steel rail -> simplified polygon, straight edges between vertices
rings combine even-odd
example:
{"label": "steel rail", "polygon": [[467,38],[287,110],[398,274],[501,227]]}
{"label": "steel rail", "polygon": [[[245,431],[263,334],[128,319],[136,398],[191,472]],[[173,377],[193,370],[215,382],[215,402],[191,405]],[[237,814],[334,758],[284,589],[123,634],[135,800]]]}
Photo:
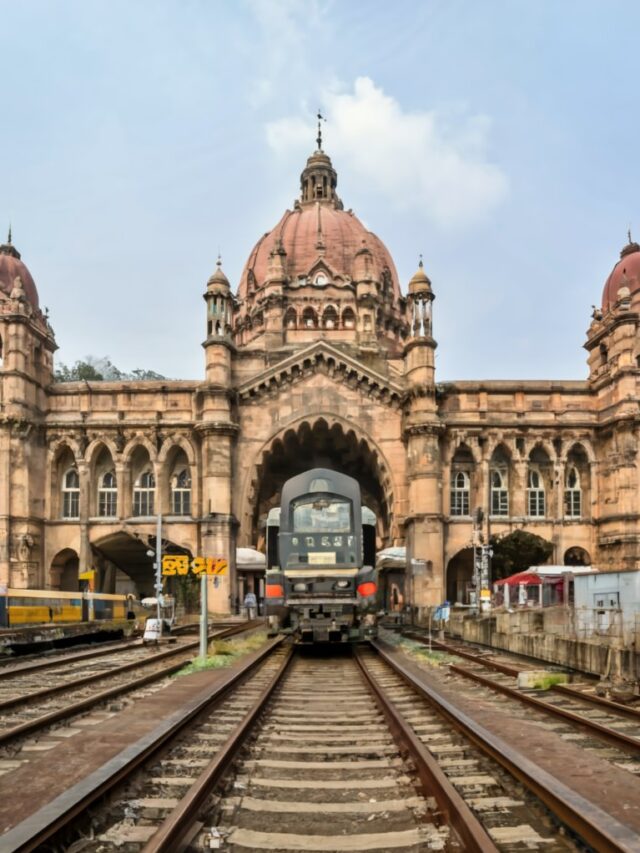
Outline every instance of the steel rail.
{"label": "steel rail", "polygon": [[474,672],[458,665],[450,664],[449,669],[453,672],[522,703],[551,715],[563,718],[598,735],[619,747],[635,752],[640,752],[640,739],[631,736],[617,731],[595,721],[590,720],[573,711],[560,708],[536,697],[519,691],[508,685],[503,685],[479,673]]}
{"label": "steel rail", "polygon": [[55,659],[42,659],[35,662],[12,667],[10,663],[0,668],[0,680],[31,673],[32,672],[64,665],[68,663],[90,659],[139,647],[143,644],[140,638],[126,643],[122,643],[109,647],[101,647],[97,649],[85,650],[81,652],[71,653]]}
{"label": "steel rail", "polygon": [[498,849],[484,828],[428,750],[415,734],[410,725],[396,708],[393,702],[368,670],[359,652],[356,652],[356,660],[363,677],[386,721],[396,743],[402,751],[408,754],[415,765],[426,797],[433,796],[446,820],[454,829],[463,845],[464,850],[473,853],[495,853]]}
{"label": "steel rail", "polygon": [[[55,723],[89,709],[93,706],[149,684],[171,675],[178,671],[186,665],[186,661],[181,661],[139,678],[134,682],[129,682],[109,688],[86,698],[19,724],[0,733],[0,746],[20,737],[30,734]],[[213,635],[215,639],[224,636],[231,636],[236,633],[242,633],[239,629],[235,627]],[[198,645],[197,642],[184,646],[179,650],[170,650],[175,654]],[[112,670],[102,674],[105,678],[117,671]],[[157,661],[159,655],[145,661],[145,665],[150,660]],[[77,686],[78,682],[65,685],[71,688]]]}
{"label": "steel rail", "polygon": [[197,823],[199,814],[206,801],[229,768],[235,756],[250,734],[257,719],[264,709],[273,692],[280,682],[289,666],[293,656],[293,647],[289,647],[286,657],[279,668],[253,705],[237,726],[233,729],[224,745],[207,766],[176,807],[142,849],[142,853],[171,853],[183,849],[183,845],[190,840],[199,827]]}
{"label": "steel rail", "polygon": [[[433,647],[442,650],[459,657],[480,663],[484,666],[507,675],[516,676],[523,670],[515,668],[516,667],[490,660],[481,655],[461,650],[456,647],[441,641],[432,638],[430,642]],[[411,632],[404,632],[403,636],[421,643],[425,645],[429,645],[429,640],[421,635]]]}
{"label": "steel rail", "polygon": [[[67,681],[51,687],[43,688],[27,694],[0,701],[0,712],[24,704],[29,704],[34,700],[46,698],[68,690],[83,686],[109,676],[115,676],[151,663],[175,656],[199,647],[199,641],[193,641],[177,647],[100,672],[81,677],[71,681]],[[242,630],[249,630],[245,627],[241,629],[234,627],[210,634],[209,639],[220,639],[238,633]]]}
{"label": "steel rail", "polygon": [[[550,686],[551,691],[565,694],[577,698],[581,698],[604,709],[613,710],[624,716],[640,721],[640,710],[593,694],[582,693],[566,685],[559,684]],[[509,676],[516,677],[520,672],[529,671],[531,667],[518,668],[491,660],[480,654],[475,654],[461,650],[457,647],[432,639],[432,645],[459,657],[469,660],[482,666],[502,673]],[[421,635],[407,631],[404,635],[427,646],[428,640]]]}
{"label": "steel rail", "polygon": [[422,673],[409,662],[399,660],[398,655],[378,641],[370,643],[385,661],[411,686],[482,751],[496,761],[530,790],[565,824],[600,853],[638,853],[638,833],[605,812],[596,804],[586,799],[530,760],[527,756],[481,725],[439,694],[422,680]]}
{"label": "steel rail", "polygon": [[250,655],[237,669],[231,668],[212,686],[208,687],[187,703],[185,707],[162,720],[155,728],[137,741],[124,749],[108,762],[0,837],[0,853],[31,853],[38,850],[98,799],[131,774],[146,761],[153,756],[172,738],[185,729],[195,717],[219,703],[284,641],[284,637],[280,636],[267,642],[265,647]]}

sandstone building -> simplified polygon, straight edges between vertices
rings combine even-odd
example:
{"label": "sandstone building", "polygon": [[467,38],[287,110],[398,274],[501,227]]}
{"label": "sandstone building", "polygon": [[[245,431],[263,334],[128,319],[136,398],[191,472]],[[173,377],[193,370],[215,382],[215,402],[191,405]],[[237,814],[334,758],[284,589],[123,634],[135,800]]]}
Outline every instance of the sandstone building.
{"label": "sandstone building", "polygon": [[587,336],[589,375],[586,381],[502,381],[437,383],[434,373],[434,289],[421,263],[403,291],[390,252],[337,196],[337,175],[320,142],[302,172],[300,197],[251,251],[235,294],[219,263],[205,289],[205,379],[180,381],[52,382],[55,335],[39,304],[36,285],[10,238],[0,251],[0,585],[77,590],[79,573],[95,569],[98,590],[151,592],[157,513],[162,513],[164,548],[183,554],[228,557],[232,569],[209,597],[218,612],[234,608],[250,581],[235,565],[236,547],[262,544],[266,514],[278,501],[283,480],[310,466],[334,467],[356,477],[378,519],[378,546],[407,544],[406,594],[419,606],[463,596],[471,574],[472,512],[482,506],[494,536],[524,529],[553,543],[553,562],[592,562],[604,569],[640,568],[640,491],[638,449],[640,354],[640,246],[629,239],[605,286],[601,310],[595,311]]}

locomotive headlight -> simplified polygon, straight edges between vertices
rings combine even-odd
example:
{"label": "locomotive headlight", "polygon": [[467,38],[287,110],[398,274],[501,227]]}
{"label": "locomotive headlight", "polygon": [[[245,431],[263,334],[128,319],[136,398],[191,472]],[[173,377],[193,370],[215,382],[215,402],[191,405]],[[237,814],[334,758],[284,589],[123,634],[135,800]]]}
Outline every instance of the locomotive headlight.
{"label": "locomotive headlight", "polygon": [[340,580],[336,582],[336,587],[340,589],[345,589],[349,587],[350,585],[350,581],[346,580]]}
{"label": "locomotive headlight", "polygon": [[305,592],[307,589],[307,584],[305,583],[298,583],[294,584],[293,589],[296,592]]}

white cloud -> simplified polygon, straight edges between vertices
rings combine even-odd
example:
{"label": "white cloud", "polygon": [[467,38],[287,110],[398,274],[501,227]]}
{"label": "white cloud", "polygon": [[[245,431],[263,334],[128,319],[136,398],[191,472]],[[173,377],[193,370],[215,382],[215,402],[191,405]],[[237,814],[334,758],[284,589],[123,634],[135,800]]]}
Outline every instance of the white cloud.
{"label": "white cloud", "polygon": [[[327,119],[326,148],[340,169],[364,182],[365,186],[383,196],[397,209],[417,212],[433,223],[443,227],[459,227],[483,220],[508,194],[508,180],[502,169],[487,160],[488,139],[491,123],[487,116],[464,113],[448,116],[433,110],[407,112],[368,77],[356,78],[352,92],[329,90],[323,92],[322,99]],[[286,117],[267,124],[267,140],[274,152],[284,157],[308,155],[312,133],[309,120],[298,117]]]}

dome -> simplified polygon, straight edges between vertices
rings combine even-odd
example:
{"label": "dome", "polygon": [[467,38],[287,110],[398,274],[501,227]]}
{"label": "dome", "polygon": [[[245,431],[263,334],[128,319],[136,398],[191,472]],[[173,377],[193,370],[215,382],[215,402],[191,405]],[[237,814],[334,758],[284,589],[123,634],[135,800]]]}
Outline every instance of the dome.
{"label": "dome", "polygon": [[21,260],[21,255],[13,245],[11,241],[11,232],[9,232],[7,243],[0,245],[0,289],[8,298],[13,290],[15,278],[20,277],[27,298],[32,307],[37,309],[39,305],[38,295],[35,283],[27,267]]}
{"label": "dome", "polygon": [[629,234],[629,243],[621,250],[620,259],[614,267],[605,284],[602,302],[602,308],[605,312],[615,305],[619,298],[619,291],[621,287],[629,288],[629,293],[632,294],[640,290],[640,245],[632,240]]}
{"label": "dome", "polygon": [[380,281],[384,270],[388,269],[394,297],[401,298],[397,272],[389,252],[380,239],[366,228],[351,211],[345,211],[336,193],[337,175],[328,156],[320,149],[310,156],[301,176],[301,196],[293,210],[287,210],[277,225],[260,239],[252,251],[243,271],[238,290],[238,297],[243,300],[250,292],[263,285],[266,279],[270,255],[276,251],[282,256],[285,273],[291,283],[309,275],[316,263],[321,262],[337,277],[347,280],[354,279],[354,263],[357,255],[364,249],[368,250],[372,258],[371,275]]}

